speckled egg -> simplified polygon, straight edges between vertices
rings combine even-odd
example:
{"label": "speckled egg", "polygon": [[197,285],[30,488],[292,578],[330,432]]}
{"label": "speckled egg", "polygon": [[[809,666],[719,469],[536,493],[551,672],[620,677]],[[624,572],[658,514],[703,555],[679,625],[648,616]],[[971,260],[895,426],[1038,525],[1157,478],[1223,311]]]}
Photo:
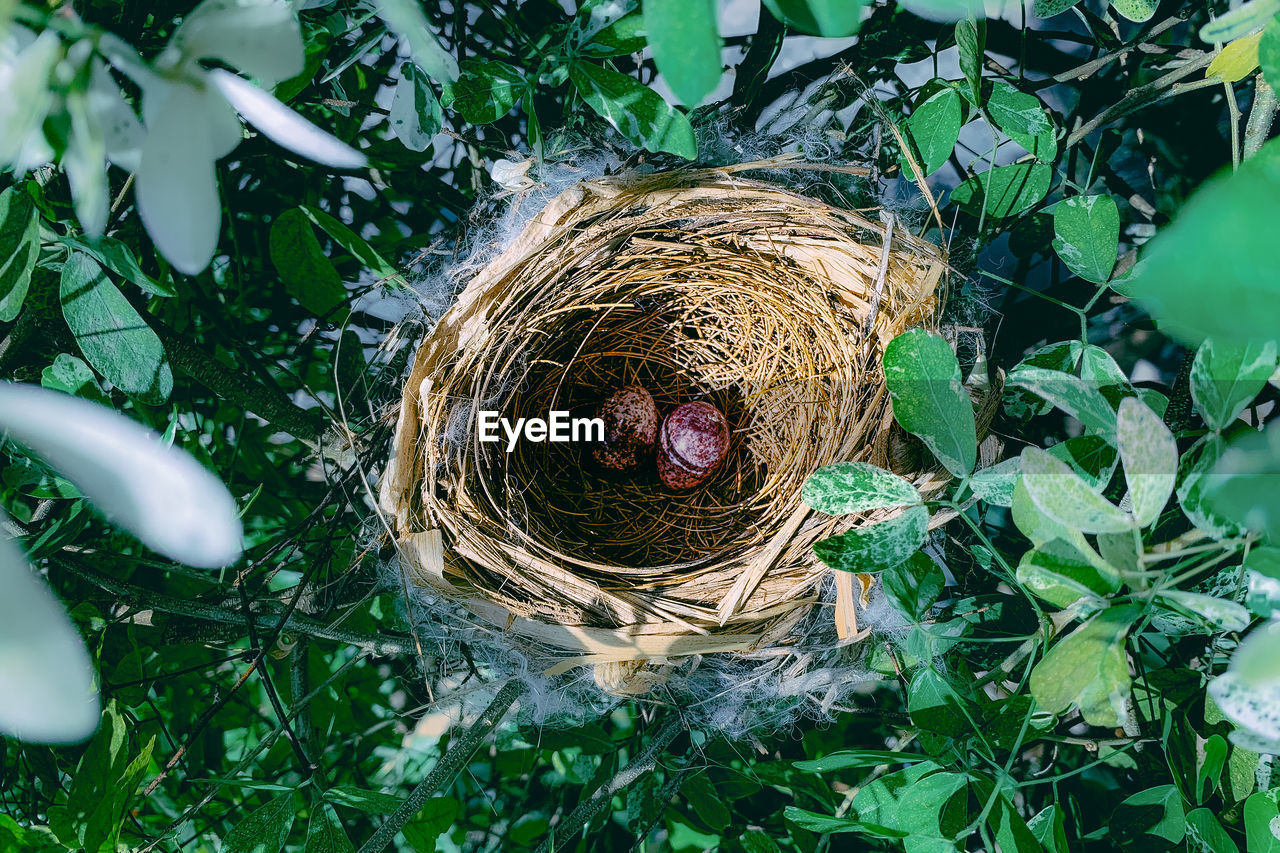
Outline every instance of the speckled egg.
{"label": "speckled egg", "polygon": [[657,460],[660,479],[668,488],[681,491],[694,488],[707,480],[727,458],[730,442],[730,430],[725,416],[712,404],[700,401],[683,404],[670,413],[664,421],[659,434]]}
{"label": "speckled egg", "polygon": [[641,385],[631,385],[616,391],[601,405],[600,416],[604,423],[604,441],[593,449],[594,458],[605,468],[621,471],[633,470],[651,455],[657,438],[659,423],[657,408],[652,395]]}

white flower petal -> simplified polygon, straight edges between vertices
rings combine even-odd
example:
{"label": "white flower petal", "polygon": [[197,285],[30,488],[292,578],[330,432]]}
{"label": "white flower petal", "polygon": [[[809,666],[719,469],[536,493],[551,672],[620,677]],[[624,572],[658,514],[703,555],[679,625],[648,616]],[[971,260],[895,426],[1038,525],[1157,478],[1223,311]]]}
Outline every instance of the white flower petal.
{"label": "white flower petal", "polygon": [[99,722],[99,701],[94,685],[94,670],[81,638],[64,609],[41,580],[33,574],[15,543],[0,537],[0,733],[33,742],[66,743],[82,741],[94,732]]}
{"label": "white flower petal", "polygon": [[266,136],[280,145],[319,163],[336,168],[358,168],[368,164],[366,156],[301,117],[266,91],[239,77],[224,70],[216,69],[208,73],[210,80],[245,119]]}
{"label": "white flower petal", "polygon": [[147,135],[142,147],[136,181],[135,197],[144,226],[161,253],[181,272],[193,276],[206,268],[216,250],[220,234],[221,210],[215,168],[216,158],[212,127],[208,115],[202,108],[205,99],[191,86],[174,86],[162,109],[152,110],[152,94],[145,94],[144,108],[148,115]]}
{"label": "white flower petal", "polygon": [[169,46],[190,59],[216,58],[244,71],[269,86],[300,74],[305,68],[305,54],[300,25],[291,5],[283,0],[204,0],[178,27]]}
{"label": "white flower petal", "polygon": [[107,516],[139,538],[148,547],[171,558],[197,567],[216,568],[234,563],[242,554],[242,527],[235,502],[220,480],[184,451],[164,444],[155,433],[104,406],[36,386],[0,382],[0,430],[39,456],[79,488]]}
{"label": "white flower petal", "polygon": [[107,158],[113,163],[131,172],[136,172],[139,168],[142,146],[145,134],[141,123],[103,62],[95,58],[92,63],[88,99],[89,110],[102,129]]}

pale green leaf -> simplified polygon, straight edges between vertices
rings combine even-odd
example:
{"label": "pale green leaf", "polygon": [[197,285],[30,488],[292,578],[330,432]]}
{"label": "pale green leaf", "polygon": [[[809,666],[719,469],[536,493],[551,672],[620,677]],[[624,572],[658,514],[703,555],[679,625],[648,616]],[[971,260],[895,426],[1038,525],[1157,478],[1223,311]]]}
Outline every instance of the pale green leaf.
{"label": "pale green leaf", "polygon": [[894,517],[817,542],[813,546],[815,554],[826,564],[834,569],[857,572],[877,572],[900,564],[922,545],[927,531],[929,512],[922,506],[912,506]]}
{"label": "pale green leaf", "polygon": [[1117,533],[1132,529],[1134,519],[1092,489],[1065,463],[1039,448],[1029,447],[1022,452],[1023,480],[1029,497],[1043,513],[1065,527],[1077,529],[1084,533]]}
{"label": "pale green leaf", "polygon": [[992,466],[980,469],[973,474],[969,481],[969,486],[974,495],[991,505],[1006,507],[1012,506],[1014,488],[1021,475],[1021,457],[1012,457]]}
{"label": "pale green leaf", "polygon": [[392,131],[409,150],[420,152],[426,151],[441,128],[443,119],[441,106],[426,77],[414,63],[403,63],[400,70],[400,77],[395,86],[390,110],[389,121]]}
{"label": "pale green leaf", "polygon": [[286,843],[295,818],[294,793],[286,793],[278,796],[251,812],[234,826],[224,839],[220,853],[279,853]]}
{"label": "pale green leaf", "polygon": [[1269,791],[1254,793],[1245,800],[1243,811],[1243,819],[1247,850],[1251,853],[1280,853],[1280,806],[1278,802],[1280,789],[1274,789]]}
{"label": "pale green leaf", "polygon": [[0,191],[0,322],[11,322],[18,314],[25,300],[40,249],[39,230],[39,215],[33,201],[22,184]]}
{"label": "pale green leaf", "polygon": [[868,4],[868,0],[763,0],[764,4],[775,17],[789,27],[805,34],[833,38],[842,38],[854,35],[861,25],[864,9]]}
{"label": "pale green leaf", "polygon": [[801,493],[802,500],[813,508],[830,515],[837,515],[920,504],[923,498],[911,483],[895,474],[864,462],[846,462],[826,466],[815,471],[804,483]]}
{"label": "pale green leaf", "polygon": [[[925,175],[930,175],[946,163],[957,143],[963,118],[962,98],[954,88],[945,86],[914,108],[903,128],[904,137],[912,149],[912,153]],[[904,158],[904,176],[912,173]]]}
{"label": "pale green leaf", "polygon": [[1119,727],[1127,720],[1126,704],[1131,690],[1131,681],[1125,648],[1125,637],[1134,620],[1141,613],[1137,607],[1114,607],[1104,610],[1055,644],[1031,672],[1030,690],[1039,706],[1052,713],[1061,713],[1074,704],[1078,706],[1086,722],[1096,726]]}
{"label": "pale green leaf", "polygon": [[1280,10],[1280,0],[1250,0],[1215,18],[1201,28],[1199,35],[1201,40],[1209,44],[1230,42],[1261,28],[1271,21]]}
{"label": "pale green leaf", "polygon": [[1051,162],[1057,154],[1057,143],[1054,127],[1041,101],[1035,96],[1021,92],[1005,81],[996,81],[992,86],[987,103],[987,111],[999,130],[1042,162]]}
{"label": "pale green leaf", "polygon": [[442,46],[436,36],[433,26],[424,15],[421,4],[415,0],[375,0],[378,13],[391,31],[404,40],[415,63],[432,78],[443,84],[453,83],[459,77],[459,66],[452,53]]}
{"label": "pale green leaf", "polygon": [[93,259],[81,252],[73,252],[65,263],[61,274],[60,295],[63,315],[86,360],[121,391],[145,403],[158,404],[167,400],[173,389],[173,376],[161,341]]}
{"label": "pale green leaf", "polygon": [[1280,479],[1280,422],[1273,422],[1261,432],[1248,432],[1233,440],[1222,452],[1204,488],[1204,501],[1213,512],[1274,541],[1280,540],[1280,490],[1276,486]]}
{"label": "pale green leaf", "polygon": [[972,402],[963,386],[960,368],[953,351],[945,340],[922,329],[912,329],[898,336],[886,347],[883,357],[885,380],[893,401],[894,417],[905,430],[921,438],[946,469],[956,476],[965,477],[976,463],[976,432]]}
{"label": "pale green leaf", "polygon": [[1054,540],[1024,554],[1016,570],[1017,581],[1027,590],[1059,608],[1069,607],[1084,599],[1095,609],[1105,606],[1105,597],[1119,587],[1113,578],[1105,577],[1075,549],[1061,540]]}
{"label": "pale green leaf", "polygon": [[1081,422],[1085,426],[1104,435],[1112,435],[1116,428],[1116,412],[1095,384],[1066,372],[1038,367],[1026,367],[1018,366],[1008,374],[1007,381],[1010,385],[1022,388],[1044,399]]}
{"label": "pale green leaf", "polygon": [[684,114],[664,101],[656,92],[624,74],[581,60],[570,65],[570,79],[585,102],[628,140],[651,151],[665,151],[690,160],[697,155],[697,144],[691,124]]}
{"label": "pale green leaf", "polygon": [[1159,417],[1147,406],[1136,398],[1128,397],[1121,401],[1117,422],[1117,446],[1129,491],[1134,519],[1138,526],[1145,527],[1156,521],[1173,491],[1177,475],[1179,456],[1175,438]]}
{"label": "pale green leaf", "polygon": [[1111,4],[1113,9],[1121,16],[1131,21],[1140,23],[1147,21],[1153,16],[1158,4],[1158,0],[1112,0]]}
{"label": "pale green leaf", "polygon": [[1168,604],[1172,604],[1185,611],[1200,617],[1220,631],[1239,632],[1245,630],[1251,621],[1249,611],[1241,605],[1233,601],[1209,595],[1174,589],[1160,591],[1156,597]]}
{"label": "pale green leaf", "polygon": [[1277,347],[1274,341],[1246,343],[1220,343],[1211,338],[1205,340],[1197,350],[1190,373],[1190,391],[1197,410],[1211,428],[1221,431],[1230,425],[1261,391],[1277,367]]}
{"label": "pale green leaf", "polygon": [[997,166],[967,179],[952,191],[950,199],[975,217],[984,210],[988,216],[999,218],[1014,216],[1027,210],[1040,202],[1048,193],[1052,180],[1053,172],[1050,166],[1037,162]]}
{"label": "pale green leaf", "polygon": [[1119,234],[1119,214],[1114,200],[1108,195],[1073,196],[1062,201],[1054,209],[1054,234],[1053,246],[1057,254],[1071,271],[1085,280],[1096,283],[1106,283],[1116,262]]}
{"label": "pale green leaf", "polygon": [[718,33],[714,1],[710,0],[646,0],[642,5],[643,22],[656,67],[681,103],[694,108],[717,87],[723,72],[721,56],[722,41]]}

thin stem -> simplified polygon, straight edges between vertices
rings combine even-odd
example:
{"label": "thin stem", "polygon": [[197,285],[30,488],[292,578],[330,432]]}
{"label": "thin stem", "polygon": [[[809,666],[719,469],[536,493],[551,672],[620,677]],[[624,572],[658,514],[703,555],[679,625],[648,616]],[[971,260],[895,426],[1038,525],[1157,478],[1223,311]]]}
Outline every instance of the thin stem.
{"label": "thin stem", "polygon": [[512,680],[507,682],[463,736],[451,745],[424,780],[418,784],[402,804],[378,829],[360,849],[359,853],[379,853],[389,845],[404,825],[408,823],[437,791],[454,778],[524,690],[524,683]]}
{"label": "thin stem", "polygon": [[1259,151],[1269,135],[1277,113],[1277,109],[1280,105],[1276,93],[1260,72],[1255,75],[1255,86],[1254,99],[1247,122],[1243,150],[1243,158],[1248,159]]}

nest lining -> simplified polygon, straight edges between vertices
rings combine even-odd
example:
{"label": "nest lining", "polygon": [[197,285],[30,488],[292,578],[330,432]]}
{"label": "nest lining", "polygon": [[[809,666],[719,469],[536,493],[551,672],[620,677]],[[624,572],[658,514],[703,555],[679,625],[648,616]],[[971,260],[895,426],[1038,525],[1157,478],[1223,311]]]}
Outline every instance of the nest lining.
{"label": "nest lining", "polygon": [[[636,662],[705,652],[753,650],[785,642],[789,631],[811,607],[826,569],[812,555],[811,544],[866,521],[811,513],[798,498],[801,485],[814,468],[854,458],[886,465],[892,417],[879,367],[881,348],[905,328],[933,323],[945,261],[938,248],[871,219],[738,174],[766,163],[735,168],[621,176],[585,182],[559,195],[526,227],[513,245],[473,276],[456,304],[423,341],[405,391],[394,454],[382,491],[414,578],[521,636],[576,655],[564,664],[593,663],[615,689],[637,692],[646,686]],[[688,494],[664,490],[651,474],[617,477],[594,468],[580,446],[522,443],[509,456],[502,444],[480,444],[473,417],[483,407],[513,419],[563,408],[588,417],[611,391],[635,381],[648,387],[664,412],[689,399],[711,400],[729,417],[733,439],[731,458],[710,482]],[[837,624],[844,636],[855,630],[852,577],[840,572]],[[943,476],[929,470],[912,476],[926,494],[941,487]]]}

